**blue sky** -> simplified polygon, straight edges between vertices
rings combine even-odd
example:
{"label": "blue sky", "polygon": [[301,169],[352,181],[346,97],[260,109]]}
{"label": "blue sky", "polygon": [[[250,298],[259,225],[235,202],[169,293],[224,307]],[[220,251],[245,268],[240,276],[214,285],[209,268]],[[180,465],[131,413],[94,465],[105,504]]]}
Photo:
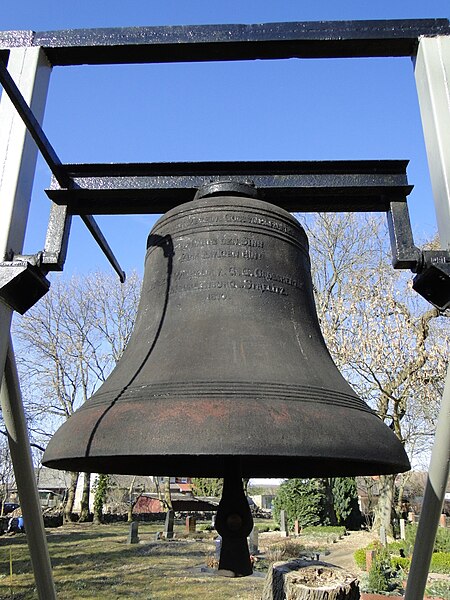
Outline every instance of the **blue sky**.
{"label": "blue sky", "polygon": [[[433,205],[411,61],[403,59],[296,60],[222,63],[54,68],[50,87],[44,128],[62,162],[139,162],[185,160],[254,160],[409,159],[408,178],[416,187],[410,198],[410,211],[417,242],[436,231]],[[432,0],[427,2],[396,0],[360,1],[282,1],[229,0],[225,2],[168,0],[161,1],[102,1],[4,0],[0,17],[0,30],[30,29],[40,31],[55,29],[152,25],[409,18],[449,18],[450,10],[449,0]],[[155,218],[142,216],[102,217],[98,221],[123,268],[142,270],[146,237]],[[43,190],[49,183],[49,171],[44,162],[39,161],[33,196],[25,251],[33,253],[43,247],[49,202]],[[97,268],[106,270],[110,267],[77,218],[72,230],[65,273],[83,272]]]}

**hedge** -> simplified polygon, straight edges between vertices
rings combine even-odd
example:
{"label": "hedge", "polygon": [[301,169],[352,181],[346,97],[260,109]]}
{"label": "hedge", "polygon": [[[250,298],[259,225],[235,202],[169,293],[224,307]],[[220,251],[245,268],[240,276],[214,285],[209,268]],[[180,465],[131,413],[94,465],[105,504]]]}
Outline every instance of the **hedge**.
{"label": "hedge", "polygon": [[325,535],[336,534],[339,536],[344,536],[346,533],[346,528],[343,526],[330,526],[320,525],[318,526],[309,526],[302,528],[302,534],[314,534]]}
{"label": "hedge", "polygon": [[430,572],[435,573],[450,574],[450,552],[434,552],[432,556],[430,568]]}
{"label": "hedge", "polygon": [[[433,552],[429,571],[432,573],[446,574],[450,574],[450,552]],[[397,545],[400,549],[402,545],[395,542],[388,545],[387,549],[391,554],[390,558],[391,566],[395,569],[402,568],[405,572],[409,571],[411,560],[411,556],[403,557],[397,555],[398,550]],[[354,553],[354,559],[357,566],[362,570],[366,570],[366,552],[372,550],[377,550],[380,546],[379,542],[373,542],[366,547],[357,549]],[[395,551],[395,555],[391,553]]]}

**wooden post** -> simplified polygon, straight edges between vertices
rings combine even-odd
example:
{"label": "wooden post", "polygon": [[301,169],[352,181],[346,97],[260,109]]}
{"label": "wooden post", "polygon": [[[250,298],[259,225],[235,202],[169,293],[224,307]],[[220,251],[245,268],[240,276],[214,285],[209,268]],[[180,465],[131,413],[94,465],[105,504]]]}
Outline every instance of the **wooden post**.
{"label": "wooden post", "polygon": [[283,598],[291,598],[297,600],[360,600],[359,582],[355,576],[337,566],[320,561],[312,561],[300,559],[290,561],[274,563],[269,570],[266,578],[262,596],[262,600],[279,600]]}
{"label": "wooden post", "polygon": [[191,533],[195,533],[196,529],[196,520],[194,516],[187,516],[186,519],[186,533],[190,534]]}

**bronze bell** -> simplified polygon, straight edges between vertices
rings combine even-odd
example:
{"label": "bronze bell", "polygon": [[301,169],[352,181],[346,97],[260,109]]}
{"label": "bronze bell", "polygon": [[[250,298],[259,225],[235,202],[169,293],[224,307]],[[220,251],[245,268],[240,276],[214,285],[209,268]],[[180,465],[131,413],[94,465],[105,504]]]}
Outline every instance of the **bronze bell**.
{"label": "bronze bell", "polygon": [[335,366],[322,337],[314,304],[307,236],[295,218],[282,209],[249,196],[222,195],[198,199],[171,210],[156,223],[148,239],[143,288],[134,331],[121,360],[99,390],[57,431],[47,447],[43,462],[46,466],[74,471],[162,475],[221,476],[231,471],[245,477],[312,477],[403,472],[411,467],[399,439],[353,391]]}

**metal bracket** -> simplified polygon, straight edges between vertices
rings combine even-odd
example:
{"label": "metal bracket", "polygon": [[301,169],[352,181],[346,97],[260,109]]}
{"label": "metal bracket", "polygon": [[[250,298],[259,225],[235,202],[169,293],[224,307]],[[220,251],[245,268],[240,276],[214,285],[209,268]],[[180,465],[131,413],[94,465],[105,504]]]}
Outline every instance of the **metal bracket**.
{"label": "metal bracket", "polygon": [[17,257],[12,261],[6,261],[0,262],[0,299],[11,308],[23,315],[30,308],[49,290],[50,284],[39,265],[33,264],[39,255]]}
{"label": "metal bracket", "polygon": [[390,207],[387,212],[387,216],[393,260],[393,268],[398,269],[409,269],[416,274],[413,281],[413,289],[442,312],[450,309],[450,250],[421,250],[415,246],[411,226],[407,203],[403,201],[390,202]]}
{"label": "metal bracket", "polygon": [[[0,263],[0,299],[14,309],[22,314],[37,302],[49,289],[49,283],[45,276],[49,271],[62,271],[65,260],[72,216],[67,206],[52,204],[46,238],[44,251],[32,256],[13,256]],[[0,58],[0,83],[4,89],[35,142],[55,178],[63,188],[68,189],[73,185],[73,181],[51,145],[34,114],[28,105],[2,60]],[[83,215],[82,219],[119,276],[121,282],[125,282],[125,275],[95,221],[91,215]]]}
{"label": "metal bracket", "polygon": [[[62,271],[66,257],[72,216],[69,211],[67,206],[52,204],[47,230],[44,250],[34,255],[12,255],[9,260],[0,262],[0,299],[14,310],[23,314],[37,302],[49,289],[50,283],[45,276],[51,271]],[[81,217],[97,242],[118,274],[121,282],[125,281],[125,275],[92,216],[85,215]]]}

